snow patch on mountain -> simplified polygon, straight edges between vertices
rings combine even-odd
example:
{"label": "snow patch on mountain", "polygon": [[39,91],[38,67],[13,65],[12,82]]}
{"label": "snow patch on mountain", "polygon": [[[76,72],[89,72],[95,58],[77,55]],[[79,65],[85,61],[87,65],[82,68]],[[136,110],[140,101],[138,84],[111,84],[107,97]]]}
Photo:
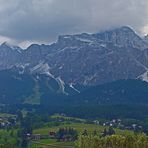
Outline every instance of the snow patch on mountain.
{"label": "snow patch on mountain", "polygon": [[53,78],[55,77],[50,73],[50,68],[48,64],[43,62],[40,62],[40,63],[32,68],[31,67],[31,71],[30,69],[31,73],[44,74],[49,76]]}
{"label": "snow patch on mountain", "polygon": [[93,42],[93,41],[89,39],[81,38],[75,38],[78,40],[82,42],[94,43]]}
{"label": "snow patch on mountain", "polygon": [[104,43],[100,44],[100,46],[106,48],[107,46],[105,43],[103,44]]}
{"label": "snow patch on mountain", "polygon": [[69,85],[73,90],[74,90],[79,93],[80,93],[80,91],[74,87],[72,83]]}
{"label": "snow patch on mountain", "polygon": [[65,91],[65,82],[59,77],[57,78],[56,79],[57,83],[58,81],[59,87],[60,87],[59,92],[64,94],[67,95],[69,94],[66,92]]}
{"label": "snow patch on mountain", "polygon": [[146,72],[139,76],[138,79],[140,79],[144,81],[148,82],[148,71],[146,71]]}

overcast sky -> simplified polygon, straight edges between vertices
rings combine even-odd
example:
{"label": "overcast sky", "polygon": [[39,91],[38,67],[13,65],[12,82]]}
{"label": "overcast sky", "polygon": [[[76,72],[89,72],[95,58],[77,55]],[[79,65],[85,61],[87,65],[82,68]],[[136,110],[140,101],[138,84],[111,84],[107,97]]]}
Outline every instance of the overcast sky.
{"label": "overcast sky", "polygon": [[148,34],[148,0],[0,0],[0,43],[6,41],[10,43],[17,44],[22,47],[25,47],[32,43],[44,43],[49,44],[57,39],[58,35],[65,34],[71,34],[83,32],[93,33],[96,32],[113,27],[128,25],[135,29],[139,33],[144,34]]}

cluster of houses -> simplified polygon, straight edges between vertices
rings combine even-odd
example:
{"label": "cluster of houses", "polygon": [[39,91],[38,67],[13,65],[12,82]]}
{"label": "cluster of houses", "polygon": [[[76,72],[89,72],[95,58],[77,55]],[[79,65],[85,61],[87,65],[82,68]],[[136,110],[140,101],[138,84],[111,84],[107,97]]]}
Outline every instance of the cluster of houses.
{"label": "cluster of houses", "polygon": [[121,119],[112,119],[114,120],[103,122],[103,123],[97,120],[93,121],[94,124],[105,126],[109,126],[116,127],[121,125]]}
{"label": "cluster of houses", "polygon": [[[32,140],[36,140],[45,139],[57,139],[56,132],[49,132],[49,134],[47,135],[37,134],[33,134],[31,137]],[[69,141],[71,141],[73,140],[69,137],[66,136],[61,139],[59,140],[63,142]],[[30,136],[29,133],[28,136]]]}
{"label": "cluster of houses", "polygon": [[1,117],[0,118],[0,129],[4,129],[5,128],[14,126],[16,124],[16,120],[11,118]]}
{"label": "cluster of houses", "polygon": [[57,140],[62,142],[75,141],[77,136],[77,132],[71,128],[61,128],[63,129],[58,129],[60,130],[56,132],[54,131],[49,131],[49,133],[47,135],[37,134],[30,135],[30,134],[27,135],[29,139],[35,140],[46,139],[57,139]]}
{"label": "cluster of houses", "polygon": [[142,130],[143,128],[143,127],[137,124],[125,125],[123,124],[121,119],[114,119],[110,121],[108,121],[101,123],[97,120],[96,120],[92,122],[98,125],[108,126],[118,128],[124,130]]}
{"label": "cluster of houses", "polygon": [[[32,139],[33,140],[47,139],[50,138],[51,139],[55,139],[56,137],[56,132],[50,131],[49,131],[48,135],[36,134],[32,134],[34,135],[27,134],[28,137]],[[32,137],[30,137],[30,136],[31,136]]]}

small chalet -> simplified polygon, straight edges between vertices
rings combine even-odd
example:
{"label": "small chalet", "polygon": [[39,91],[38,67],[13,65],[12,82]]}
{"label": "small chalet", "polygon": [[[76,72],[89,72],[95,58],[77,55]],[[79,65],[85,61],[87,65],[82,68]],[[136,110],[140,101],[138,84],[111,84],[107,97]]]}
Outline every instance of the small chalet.
{"label": "small chalet", "polygon": [[56,138],[56,132],[50,131],[49,133],[49,137],[52,138]]}

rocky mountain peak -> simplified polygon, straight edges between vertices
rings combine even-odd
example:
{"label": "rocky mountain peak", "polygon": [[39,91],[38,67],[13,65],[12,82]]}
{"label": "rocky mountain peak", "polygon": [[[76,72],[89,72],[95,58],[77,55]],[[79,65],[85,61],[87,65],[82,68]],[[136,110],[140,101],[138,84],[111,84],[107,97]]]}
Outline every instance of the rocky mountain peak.
{"label": "rocky mountain peak", "polygon": [[120,27],[114,30],[120,30],[126,32],[136,33],[135,32],[133,29],[128,26],[123,26],[121,27]]}
{"label": "rocky mountain peak", "polygon": [[19,47],[14,45],[12,45],[7,42],[5,42],[1,44],[0,49],[3,50],[8,50],[15,51],[21,53],[22,51],[23,50]]}
{"label": "rocky mountain peak", "polygon": [[148,33],[145,37],[144,35],[144,41],[148,43]]}
{"label": "rocky mountain peak", "polygon": [[109,42],[114,44],[115,45],[122,47],[131,47],[143,50],[144,49],[148,47],[148,44],[138,35],[129,27],[125,26],[122,27],[110,30],[105,31],[100,33],[94,34],[94,36],[101,40],[103,40],[105,42]]}
{"label": "rocky mountain peak", "polygon": [[5,42],[1,44],[0,48],[3,49],[11,49],[11,45],[7,42]]}
{"label": "rocky mountain peak", "polygon": [[[26,72],[30,71],[41,74],[42,73],[50,75],[52,74],[54,78],[60,77],[62,81],[68,84],[76,84],[78,83],[86,85],[92,85],[101,84],[121,79],[133,79],[140,78],[144,79],[147,73],[148,67],[148,45],[144,39],[139,36],[130,27],[124,26],[122,27],[94,34],[85,33],[73,35],[65,35],[59,36],[58,41],[53,44],[49,45],[42,45],[34,44],[29,47],[25,50],[20,50],[23,52],[17,52],[19,47],[13,46],[8,45],[7,43],[3,43],[0,47],[0,70],[11,68],[15,65],[21,65],[15,68],[23,67],[23,71],[27,68]],[[48,71],[50,67],[50,72]],[[41,62],[44,61],[44,63]]]}

